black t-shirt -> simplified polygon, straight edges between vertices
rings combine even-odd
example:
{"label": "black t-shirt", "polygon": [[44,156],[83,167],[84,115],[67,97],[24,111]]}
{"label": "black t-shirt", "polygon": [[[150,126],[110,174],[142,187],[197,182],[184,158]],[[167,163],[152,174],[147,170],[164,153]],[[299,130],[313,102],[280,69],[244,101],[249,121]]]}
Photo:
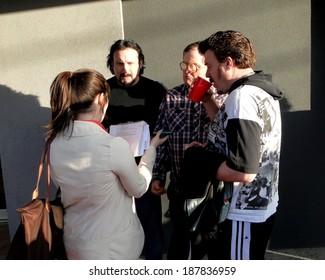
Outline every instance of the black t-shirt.
{"label": "black t-shirt", "polygon": [[138,83],[130,87],[124,87],[118,84],[116,76],[115,76],[107,80],[111,90],[111,94],[109,104],[103,124],[107,129],[111,125],[129,122],[132,121],[146,121],[149,125],[151,135],[154,129],[158,116],[159,106],[167,89],[164,85],[156,81],[140,76]]}

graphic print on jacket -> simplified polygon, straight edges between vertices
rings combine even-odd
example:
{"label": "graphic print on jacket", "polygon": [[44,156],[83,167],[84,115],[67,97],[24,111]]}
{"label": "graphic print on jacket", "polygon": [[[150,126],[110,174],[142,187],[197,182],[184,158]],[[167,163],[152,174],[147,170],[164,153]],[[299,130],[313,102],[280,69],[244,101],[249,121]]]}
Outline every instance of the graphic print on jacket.
{"label": "graphic print on jacket", "polygon": [[[233,86],[224,104],[220,109],[210,127],[209,137],[210,147],[213,143],[213,148],[219,152],[223,152],[228,155],[227,165],[231,168],[238,171],[252,174],[257,173],[257,175],[251,183],[234,183],[235,188],[232,199],[232,210],[235,215],[240,215],[241,210],[253,210],[250,215],[255,216],[255,210],[262,210],[273,211],[277,205],[278,201],[278,183],[281,137],[281,127],[280,108],[278,100],[282,98],[282,93],[275,85],[270,82],[270,77],[262,72],[256,72],[256,74],[237,81]],[[255,217],[259,222],[265,219]],[[247,143],[246,139],[249,139],[249,143]]]}

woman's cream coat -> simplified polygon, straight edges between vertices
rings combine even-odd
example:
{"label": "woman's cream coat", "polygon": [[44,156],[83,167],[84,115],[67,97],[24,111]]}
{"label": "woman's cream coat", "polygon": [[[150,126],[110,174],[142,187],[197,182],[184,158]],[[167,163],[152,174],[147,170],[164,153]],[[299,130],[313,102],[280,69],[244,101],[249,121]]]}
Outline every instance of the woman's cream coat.
{"label": "woman's cream coat", "polygon": [[54,184],[61,187],[62,199],[65,208],[64,225],[64,240],[69,259],[138,259],[141,253],[144,241],[144,234],[140,223],[135,211],[134,197],[139,197],[145,193],[151,180],[152,169],[156,155],[156,147],[150,146],[146,151],[138,167],[135,162],[128,143],[120,137],[112,137],[101,127],[96,123],[84,121],[75,121],[71,135],[71,130],[64,135],[57,136],[52,143],[50,153],[51,175]]}

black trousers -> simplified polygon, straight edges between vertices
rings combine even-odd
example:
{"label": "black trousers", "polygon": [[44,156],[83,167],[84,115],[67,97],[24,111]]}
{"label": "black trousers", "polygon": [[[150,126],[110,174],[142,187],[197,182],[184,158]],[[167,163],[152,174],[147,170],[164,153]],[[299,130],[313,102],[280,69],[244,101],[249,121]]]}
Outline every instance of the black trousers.
{"label": "black trousers", "polygon": [[185,199],[184,195],[179,192],[176,184],[172,182],[168,185],[167,193],[169,200],[169,208],[170,218],[172,229],[170,241],[167,254],[167,259],[172,260],[185,260],[189,258],[190,244],[189,234],[187,221],[187,213],[184,206]]}
{"label": "black trousers", "polygon": [[259,223],[255,223],[236,221],[226,219],[223,223],[219,224],[217,238],[213,244],[211,244],[212,254],[213,254],[212,258],[216,260],[242,260],[246,259],[253,260],[264,260],[267,247],[272,230],[276,215],[277,214],[272,214],[265,222]]}
{"label": "black trousers", "polygon": [[[144,258],[147,260],[161,260],[163,255],[164,241],[163,235],[162,216],[162,212],[161,197],[153,194],[151,191],[149,185],[149,188],[143,196],[139,198],[135,198],[136,211],[144,231],[145,237],[143,252]],[[137,165],[141,158],[140,156],[135,158]]]}
{"label": "black trousers", "polygon": [[141,197],[135,199],[137,213],[145,234],[144,248],[143,252],[145,259],[150,260],[160,260],[162,259],[164,243],[163,235],[162,218],[162,214],[161,197],[151,193],[150,189]]}

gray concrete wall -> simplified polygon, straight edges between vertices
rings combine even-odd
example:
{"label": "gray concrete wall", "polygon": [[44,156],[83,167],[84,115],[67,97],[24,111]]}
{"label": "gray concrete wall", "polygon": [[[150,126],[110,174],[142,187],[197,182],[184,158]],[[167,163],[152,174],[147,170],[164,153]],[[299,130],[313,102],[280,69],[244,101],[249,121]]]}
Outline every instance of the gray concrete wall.
{"label": "gray concrete wall", "polygon": [[204,39],[216,31],[229,29],[238,30],[244,33],[253,43],[257,53],[257,62],[256,69],[262,69],[273,74],[274,81],[281,86],[291,107],[290,111],[310,110],[310,70],[311,52],[310,45],[311,35],[310,30],[311,8],[310,1],[306,0],[249,0],[245,1],[237,0],[228,1],[224,0],[202,0],[198,1],[180,0],[138,0],[136,1],[123,1],[123,9],[125,37],[130,37],[138,41],[143,48],[147,61],[147,69],[145,74],[162,81],[170,88],[182,82],[181,73],[178,65],[182,57],[182,51],[187,44],[194,41]]}
{"label": "gray concrete wall", "polygon": [[112,41],[123,36],[122,6],[120,0],[100,1],[54,1],[23,1],[19,4],[15,1],[2,1],[0,8],[0,125],[0,154],[10,232],[12,238],[19,221],[19,216],[15,209],[28,202],[31,198],[32,191],[35,186],[39,161],[43,144],[44,125],[48,122],[50,117],[49,102],[49,87],[58,72],[86,67],[95,69],[107,76],[106,59],[108,48]]}

